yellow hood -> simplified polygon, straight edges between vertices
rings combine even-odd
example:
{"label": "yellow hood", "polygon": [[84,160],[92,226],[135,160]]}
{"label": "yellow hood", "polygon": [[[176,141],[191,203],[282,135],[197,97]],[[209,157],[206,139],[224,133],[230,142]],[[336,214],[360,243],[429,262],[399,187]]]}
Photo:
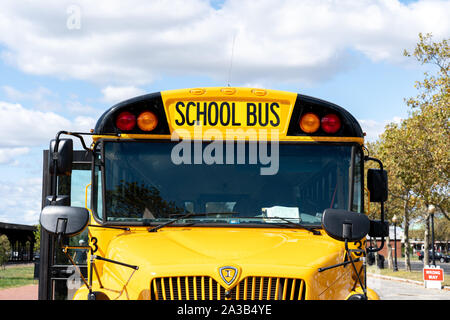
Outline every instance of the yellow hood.
{"label": "yellow hood", "polygon": [[[338,268],[319,273],[316,269],[344,261],[343,245],[324,234],[314,235],[306,230],[296,229],[254,228],[207,228],[165,227],[156,232],[149,232],[144,229],[138,229],[113,236],[102,256],[116,261],[139,266],[138,270],[132,275],[133,269],[106,262],[97,262],[103,287],[119,291],[126,287],[126,297],[133,299],[148,298],[152,279],[170,277],[174,278],[191,276],[212,278],[225,289],[231,289],[246,277],[263,277],[303,279],[306,289],[306,298],[311,299],[325,298],[329,288],[346,277],[346,272],[336,273]],[[231,267],[238,271],[231,284],[227,283],[225,278],[220,275],[221,267]],[[343,287],[339,286],[343,296],[348,294],[351,283]],[[337,293],[333,291],[335,299]]]}

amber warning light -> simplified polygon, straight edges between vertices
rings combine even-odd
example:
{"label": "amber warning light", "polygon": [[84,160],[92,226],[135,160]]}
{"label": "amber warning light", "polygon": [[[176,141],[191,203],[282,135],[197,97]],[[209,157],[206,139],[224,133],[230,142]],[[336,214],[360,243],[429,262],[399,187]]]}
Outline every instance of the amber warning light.
{"label": "amber warning light", "polygon": [[325,133],[332,134],[336,133],[341,127],[341,122],[338,116],[334,114],[328,114],[324,116],[320,119],[319,116],[312,112],[308,112],[303,115],[300,120],[299,124],[302,131],[309,134],[317,132],[321,128]]}
{"label": "amber warning light", "polygon": [[158,119],[154,113],[149,111],[144,111],[139,115],[137,120],[138,126],[141,130],[146,131],[151,131],[155,129],[158,123]]}

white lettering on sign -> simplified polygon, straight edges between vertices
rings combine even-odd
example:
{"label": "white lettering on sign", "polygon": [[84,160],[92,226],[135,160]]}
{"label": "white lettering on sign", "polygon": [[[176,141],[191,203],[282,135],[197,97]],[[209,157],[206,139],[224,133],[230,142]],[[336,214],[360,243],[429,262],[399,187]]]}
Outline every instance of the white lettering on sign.
{"label": "white lettering on sign", "polygon": [[442,269],[438,268],[424,268],[423,271],[424,280],[427,281],[443,281],[444,274]]}

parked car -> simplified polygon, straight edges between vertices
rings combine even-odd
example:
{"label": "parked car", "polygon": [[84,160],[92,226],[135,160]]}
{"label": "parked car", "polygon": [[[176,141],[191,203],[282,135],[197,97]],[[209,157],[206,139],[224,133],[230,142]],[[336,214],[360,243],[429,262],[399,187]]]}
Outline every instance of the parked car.
{"label": "parked car", "polygon": [[[440,253],[435,251],[435,261],[439,261],[442,263],[446,262],[446,263],[450,262],[450,256],[445,254]],[[424,253],[425,252],[421,251],[417,253],[420,261],[421,260],[422,261],[424,257]],[[433,259],[433,254],[432,250],[429,250],[429,261],[430,263]]]}
{"label": "parked car", "polygon": [[440,262],[446,262],[446,263],[450,262],[450,255],[446,254],[441,254]]}

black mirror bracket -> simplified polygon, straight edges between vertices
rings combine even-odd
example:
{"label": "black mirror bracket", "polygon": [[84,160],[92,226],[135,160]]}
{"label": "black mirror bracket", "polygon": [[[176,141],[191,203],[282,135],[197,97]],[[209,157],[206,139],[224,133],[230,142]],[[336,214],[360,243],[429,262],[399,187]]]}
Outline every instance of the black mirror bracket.
{"label": "black mirror bracket", "polygon": [[[360,274],[361,270],[358,273],[355,263],[362,260],[363,264],[362,266],[362,270],[364,270],[364,278],[366,274],[366,251],[363,249],[348,249],[348,241],[347,237],[344,241],[345,245],[345,256],[349,259],[341,263],[318,269],[318,272],[322,272],[331,269],[342,266],[347,266],[345,265],[351,264],[357,278],[353,287],[353,290],[356,286],[356,281],[358,282],[363,292],[364,299],[367,300],[367,282],[366,278],[363,284]],[[363,257],[359,257],[354,260],[351,253],[356,253],[362,255]],[[346,228],[344,224],[344,229]]]}
{"label": "black mirror bracket", "polygon": [[[49,149],[50,153],[49,170],[52,177],[51,192],[51,202],[57,201],[57,176],[63,174],[70,174],[71,170],[72,155],[73,143],[71,139],[61,139],[60,136],[64,134],[65,135],[73,136],[79,139],[82,146],[85,151],[92,154],[93,150],[87,147],[85,142],[83,136],[91,136],[95,134],[93,132],[89,133],[75,132],[63,131],[59,131],[56,135],[55,139],[51,140]],[[63,140],[62,146],[65,156],[61,156],[60,152],[60,144]],[[60,170],[57,165],[63,162],[63,167],[67,167],[66,170]],[[117,134],[111,134],[105,133],[102,135],[108,135],[117,136]]]}
{"label": "black mirror bracket", "polygon": [[[371,247],[371,246],[367,248],[367,252],[372,252],[372,253],[380,251],[384,246],[385,239],[384,237],[388,235],[388,231],[384,231],[385,225],[387,225],[387,221],[385,221],[384,202],[387,197],[387,190],[385,196],[380,199],[380,221],[371,221],[371,231],[368,236],[375,237],[381,237],[381,241],[380,246]],[[376,158],[371,157],[367,156],[364,156],[364,161],[374,161],[378,163],[380,169],[375,171],[379,171],[384,174],[385,178],[388,179],[386,173],[384,170],[382,161]],[[372,231],[377,228],[376,232]],[[387,187],[387,180],[386,181],[386,189]]]}
{"label": "black mirror bracket", "polygon": [[[358,282],[363,292],[363,296],[367,301],[367,292],[366,281],[361,279],[361,270],[366,278],[366,249],[349,249],[348,243],[354,241],[359,241],[364,238],[371,230],[370,221],[366,215],[361,213],[329,208],[324,210],[322,217],[322,226],[327,234],[331,237],[339,241],[343,241],[345,245],[345,257],[343,262],[318,269],[318,272],[322,272],[334,268],[351,264],[356,275],[356,279],[352,290],[354,290]],[[362,261],[362,268],[358,271],[355,262]],[[354,259],[353,254],[356,254],[358,257]]]}
{"label": "black mirror bracket", "polygon": [[[353,269],[356,275],[361,288],[363,291],[363,295],[366,301],[367,299],[367,279],[364,280],[364,284],[361,278],[360,273],[361,269],[358,273],[357,267],[356,269],[355,261],[352,257],[352,253],[357,253],[362,255],[363,256],[362,261],[363,265],[362,266],[362,270],[364,270],[364,278],[366,275],[366,250],[362,249],[349,249],[348,246],[348,241],[346,238],[345,243],[345,248],[348,258],[350,261]],[[354,288],[356,285],[356,280],[355,283]],[[359,257],[358,260],[359,262]]]}

